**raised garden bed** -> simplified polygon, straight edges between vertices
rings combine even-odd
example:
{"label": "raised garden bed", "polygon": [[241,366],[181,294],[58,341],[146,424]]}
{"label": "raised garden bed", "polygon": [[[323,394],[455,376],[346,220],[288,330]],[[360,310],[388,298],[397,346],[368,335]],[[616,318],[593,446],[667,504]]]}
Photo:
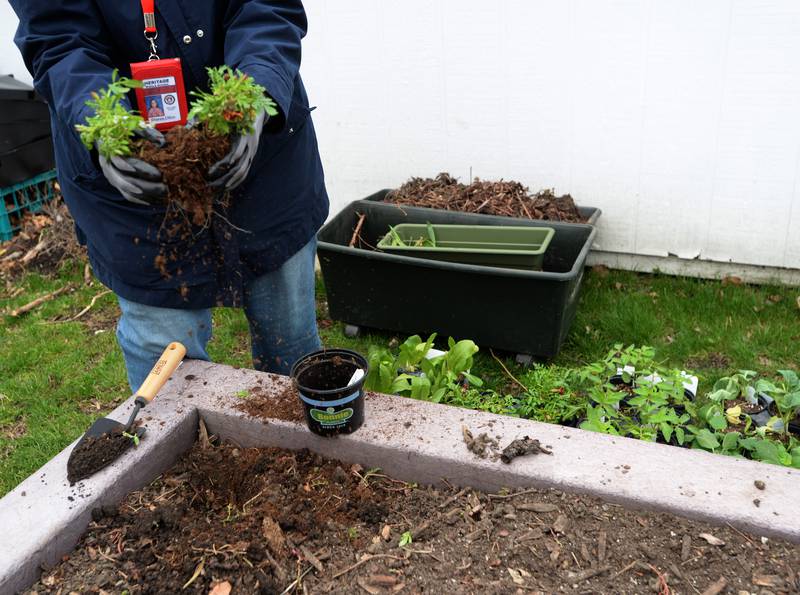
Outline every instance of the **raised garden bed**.
{"label": "raised garden bed", "polygon": [[[794,499],[800,484],[799,472],[752,462],[395,397],[367,394],[365,425],[356,433],[331,439],[312,435],[302,421],[281,421],[263,413],[291,398],[287,379],[190,360],[168,384],[143,420],[149,431],[139,445],[106,469],[70,489],[65,479],[67,449],[0,501],[0,522],[6,537],[0,544],[0,593],[22,591],[35,582],[42,564],[51,569],[73,548],[93,521],[84,552],[71,559],[81,564],[110,564],[126,573],[127,562],[146,573],[174,564],[185,585],[197,571],[201,557],[207,562],[187,590],[246,573],[238,542],[248,541],[244,509],[268,513],[297,548],[278,564],[293,571],[286,586],[312,567],[304,580],[319,572],[302,546],[322,563],[321,581],[350,578],[339,592],[350,591],[358,579],[371,588],[396,587],[374,583],[373,576],[385,574],[410,585],[434,585],[425,569],[454,568],[459,574],[437,573],[439,585],[455,577],[455,591],[507,592],[523,585],[547,591],[556,579],[579,592],[614,583],[613,592],[640,592],[661,576],[678,590],[704,589],[720,578],[702,569],[718,570],[730,586],[753,590],[769,581],[775,591],[795,588],[790,570],[797,550],[776,541],[776,536],[800,543],[800,516]],[[368,499],[353,496],[339,527],[324,526],[319,537],[304,522],[321,511],[318,494],[357,495],[361,480],[353,471],[366,478]],[[193,559],[178,555],[182,543],[160,546],[169,534],[185,540],[193,536],[191,518],[199,510],[207,510],[210,526],[242,536],[226,543],[194,541]],[[195,443],[200,418],[206,423],[199,442],[209,433],[237,443],[238,457],[229,446],[218,455],[195,453],[170,472],[176,460]],[[237,472],[237,458],[246,467],[265,458],[240,449],[277,447],[309,450],[347,463],[324,463],[301,455],[268,454],[260,472],[247,474]],[[525,436],[535,437],[550,454],[526,455],[507,464],[495,459],[494,440],[502,447]],[[712,527],[668,516],[627,512],[608,503],[551,492],[549,488],[590,494],[615,503],[676,513],[720,525]],[[396,556],[365,561],[344,573],[380,534],[376,553]],[[110,508],[166,471],[160,482],[127,500],[120,517]],[[197,456],[219,456],[215,465],[200,465],[200,475],[184,474]],[[358,514],[371,501],[385,507],[385,515],[363,518]],[[485,458],[466,442],[465,428],[486,445]],[[328,540],[344,531],[348,539],[324,556]],[[190,491],[197,498],[183,510],[170,507]],[[450,525],[438,516],[457,508],[466,512]],[[291,511],[309,505],[312,511],[291,525]],[[428,553],[407,553],[399,544],[404,532],[412,532],[407,548]],[[110,416],[124,421],[131,407],[128,401]],[[136,542],[147,563],[124,553]],[[268,478],[293,467],[298,474],[283,476],[278,485]],[[187,535],[170,533],[175,522],[187,527]],[[439,494],[401,482],[438,486]],[[511,497],[503,489],[537,490]],[[605,557],[601,563],[601,531],[605,532]],[[428,535],[418,526],[431,518]],[[388,542],[382,539],[384,525],[390,525]],[[388,490],[399,490],[385,506]],[[375,477],[375,468],[394,480]],[[117,572],[109,581],[128,580]],[[500,497],[471,493],[467,487]],[[270,577],[271,562],[261,568]],[[166,572],[162,580],[180,580]],[[153,561],[148,552],[164,556]],[[329,482],[314,485],[313,477]],[[548,513],[535,506],[550,505]]]}
{"label": "raised garden bed", "polygon": [[[437,332],[441,334],[471,338],[478,344],[524,355],[551,357],[557,354],[568,332],[575,313],[586,259],[596,231],[589,225],[534,221],[399,206],[367,201],[353,202],[322,228],[318,235],[318,250],[331,317],[354,327],[373,327],[411,334]],[[543,271],[523,271],[427,260],[384,253],[373,249],[389,227],[402,223],[415,223],[551,227],[556,231],[544,256]],[[425,308],[414,307],[424,299]]]}
{"label": "raised garden bed", "polygon": [[67,560],[45,573],[31,591],[38,593],[72,592],[187,593],[271,593],[304,592],[352,593],[357,587],[368,593],[425,592],[512,592],[520,588],[543,591],[604,592],[704,588],[724,576],[728,589],[746,589],[769,580],[773,588],[796,586],[795,568],[800,564],[800,548],[785,542],[761,543],[757,536],[659,513],[632,511],[592,498],[548,490],[530,490],[492,495],[468,489],[424,487],[391,478],[380,471],[324,458],[306,450],[250,449],[201,441],[170,470],[144,489],[131,494],[119,505],[94,509],[88,530]]}

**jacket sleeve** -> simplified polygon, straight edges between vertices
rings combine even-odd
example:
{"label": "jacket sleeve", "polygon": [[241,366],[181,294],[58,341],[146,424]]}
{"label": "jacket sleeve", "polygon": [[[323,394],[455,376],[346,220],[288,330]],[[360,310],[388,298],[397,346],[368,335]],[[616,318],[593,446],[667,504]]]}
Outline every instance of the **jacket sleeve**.
{"label": "jacket sleeve", "polygon": [[56,115],[70,128],[84,121],[92,112],[85,104],[92,92],[105,86],[110,82],[113,69],[111,58],[112,53],[102,17],[98,14],[92,0],[73,0],[66,2],[54,2],[50,0],[9,0],[19,19],[20,23],[15,36],[15,41],[34,80],[34,87],[48,102]]}
{"label": "jacket sleeve", "polygon": [[282,116],[280,126],[285,126],[285,118],[288,113],[301,60],[301,40],[307,32],[306,14],[301,1],[238,0],[230,2],[225,21],[225,63],[246,73],[254,78],[278,104]]}

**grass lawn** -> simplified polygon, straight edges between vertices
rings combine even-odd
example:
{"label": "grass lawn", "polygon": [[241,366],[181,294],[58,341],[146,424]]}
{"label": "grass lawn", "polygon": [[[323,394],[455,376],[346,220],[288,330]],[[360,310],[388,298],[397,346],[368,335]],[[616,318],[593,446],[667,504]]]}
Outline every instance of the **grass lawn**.
{"label": "grass lawn", "polygon": [[[118,311],[113,294],[102,295],[90,311],[73,322],[56,322],[76,315],[105,289],[96,282],[87,287],[83,281],[83,265],[71,263],[49,278],[32,272],[0,289],[0,495],[4,494],[80,435],[95,419],[129,396],[121,353],[115,342],[114,327]],[[570,367],[600,358],[616,343],[652,345],[667,365],[694,369],[701,377],[701,390],[715,379],[737,369],[746,368],[769,374],[780,368],[800,368],[797,345],[800,340],[800,306],[797,288],[752,286],[596,269],[587,274],[579,311],[566,345],[553,363]],[[214,338],[208,348],[215,362],[250,366],[248,327],[242,311],[220,309],[215,312]],[[327,346],[349,347],[366,353],[371,345],[385,345],[397,336],[373,331],[353,340],[344,336],[342,325],[325,320],[324,287],[318,284],[322,339]],[[509,390],[508,379],[492,356],[482,349],[473,371],[484,378],[489,389]],[[76,288],[16,319],[6,313],[68,283]],[[504,361],[512,372],[519,369],[507,357]]]}

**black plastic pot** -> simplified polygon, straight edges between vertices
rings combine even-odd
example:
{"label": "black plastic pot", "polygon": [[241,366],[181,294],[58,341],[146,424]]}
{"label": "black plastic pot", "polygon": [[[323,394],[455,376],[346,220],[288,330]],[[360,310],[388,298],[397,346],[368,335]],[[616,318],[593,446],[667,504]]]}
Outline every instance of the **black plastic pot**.
{"label": "black plastic pot", "polygon": [[766,426],[773,415],[769,410],[770,406],[773,402],[772,398],[760,392],[757,396],[758,405],[762,408],[760,410],[747,413],[748,412],[743,413],[751,418],[756,427]]}
{"label": "black plastic pot", "polygon": [[[317,351],[304,356],[293,365],[291,372],[291,376],[297,388],[305,410],[307,425],[312,432],[324,436],[353,433],[364,423],[364,393],[363,386],[369,370],[367,360],[356,352],[343,349],[330,349]],[[353,376],[360,369],[364,371],[360,379],[350,382]]]}
{"label": "black plastic pot", "polygon": [[[587,220],[585,224],[592,225],[596,225],[597,221],[602,213],[601,209],[593,207],[584,207],[578,206],[578,210],[582,217]],[[391,189],[383,189],[363,199],[366,200],[376,202],[383,202]],[[423,207],[413,207],[429,211],[438,211],[441,209],[434,209]],[[476,214],[479,216],[491,216],[493,215]],[[386,203],[390,205],[395,203]],[[403,208],[408,208],[404,206]]]}
{"label": "black plastic pot", "polygon": [[[350,204],[320,230],[318,250],[331,318],[356,327],[371,327],[409,334],[437,332],[441,335],[472,339],[483,348],[491,347],[523,355],[552,357],[558,353],[574,318],[586,260],[596,231],[591,225],[536,221],[391,205],[373,201],[357,201]],[[359,234],[365,245],[375,246],[391,224],[415,223],[554,227],[555,235],[545,255],[542,271],[524,271],[428,260],[348,247],[361,214],[365,216]]]}

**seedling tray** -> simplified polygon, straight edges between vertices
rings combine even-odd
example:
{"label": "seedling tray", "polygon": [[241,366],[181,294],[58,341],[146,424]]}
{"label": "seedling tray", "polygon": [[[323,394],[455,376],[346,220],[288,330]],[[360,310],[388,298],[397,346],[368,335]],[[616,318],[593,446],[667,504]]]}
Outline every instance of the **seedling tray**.
{"label": "seedling tray", "polygon": [[[536,228],[516,226],[399,224],[378,243],[378,248],[389,253],[436,260],[469,264],[527,270],[541,270],[544,254],[554,234],[554,230],[548,227]],[[398,238],[406,245],[397,245],[393,243],[394,238]],[[421,239],[423,245],[413,245]],[[431,241],[435,245],[425,245],[426,241]]]}
{"label": "seedling tray", "polygon": [[[551,357],[558,353],[575,315],[586,259],[596,232],[592,225],[535,221],[393,205],[366,200],[351,203],[321,229],[318,235],[318,250],[331,318],[359,327],[384,329],[407,334],[437,332],[441,335],[472,339],[483,348],[491,347],[523,355]],[[552,228],[555,232],[544,256],[541,271],[530,271],[430,260],[349,246],[362,214],[364,218],[359,234],[363,247],[376,246],[389,227],[406,223],[496,226],[521,226],[535,229]]]}

